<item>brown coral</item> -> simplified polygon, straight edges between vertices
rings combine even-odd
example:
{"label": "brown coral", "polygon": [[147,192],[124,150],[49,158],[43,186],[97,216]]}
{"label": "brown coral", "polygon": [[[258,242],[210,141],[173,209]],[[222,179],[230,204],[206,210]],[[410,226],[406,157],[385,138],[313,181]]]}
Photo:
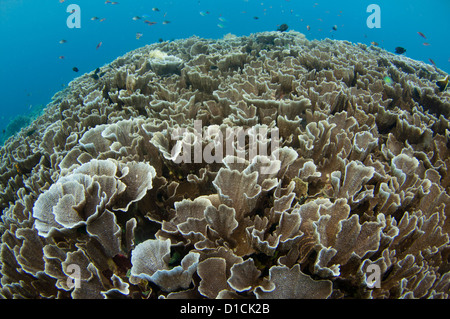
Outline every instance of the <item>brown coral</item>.
{"label": "brown coral", "polygon": [[[9,139],[0,152],[0,234],[0,296],[6,298],[183,298],[449,298],[450,276],[450,181],[448,171],[450,163],[450,94],[439,91],[433,82],[444,73],[423,63],[394,55],[377,48],[331,40],[309,41],[302,35],[292,31],[263,33],[220,40],[188,39],[150,45],[126,54],[100,69],[103,76],[96,80],[87,73],[74,81],[48,105],[45,113],[31,124],[36,133],[27,137],[26,130]],[[379,269],[379,280],[373,283],[372,269]],[[77,285],[71,283],[75,270],[79,268]],[[395,81],[391,85],[382,80],[387,74]]]}

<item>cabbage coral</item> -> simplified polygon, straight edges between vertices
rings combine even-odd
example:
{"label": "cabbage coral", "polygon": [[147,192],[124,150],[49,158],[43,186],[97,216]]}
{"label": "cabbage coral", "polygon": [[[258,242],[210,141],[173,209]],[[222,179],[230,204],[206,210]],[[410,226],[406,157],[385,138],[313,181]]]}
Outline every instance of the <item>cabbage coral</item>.
{"label": "cabbage coral", "polygon": [[[0,268],[0,296],[4,298],[418,298],[448,298],[450,285],[450,176],[447,171],[450,165],[450,95],[435,84],[445,74],[429,65],[373,47],[341,41],[308,41],[302,34],[293,31],[256,33],[247,37],[228,37],[219,41],[194,38],[150,45],[131,52],[102,67],[97,77],[86,74],[76,79],[48,105],[45,113],[33,122],[34,135],[22,131],[1,149],[0,180],[1,233]],[[231,132],[246,131],[246,137],[240,143]],[[70,283],[74,268],[79,269],[76,285]],[[262,132],[278,132],[278,142]],[[380,270],[374,282],[372,269]],[[204,160],[207,153],[216,160]],[[187,151],[194,150],[188,162]],[[387,75],[393,83],[384,82]]]}

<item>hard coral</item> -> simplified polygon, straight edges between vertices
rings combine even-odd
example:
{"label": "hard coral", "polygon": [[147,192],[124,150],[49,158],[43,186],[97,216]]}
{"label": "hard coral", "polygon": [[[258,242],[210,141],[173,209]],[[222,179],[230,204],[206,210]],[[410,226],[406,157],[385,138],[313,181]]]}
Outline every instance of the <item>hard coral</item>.
{"label": "hard coral", "polygon": [[[228,37],[217,41],[194,38],[150,45],[129,53],[96,71],[102,77],[82,76],[48,105],[46,112],[32,123],[34,134],[18,133],[0,150],[1,268],[0,296],[6,298],[350,298],[449,298],[450,276],[450,219],[449,136],[450,96],[448,91],[441,92],[434,82],[445,74],[431,66],[375,48],[342,41],[309,41],[301,34],[292,31],[259,33],[245,37]],[[70,284],[74,269],[79,269],[77,286]],[[386,75],[394,81],[385,84]],[[379,270],[374,282],[373,269]]]}

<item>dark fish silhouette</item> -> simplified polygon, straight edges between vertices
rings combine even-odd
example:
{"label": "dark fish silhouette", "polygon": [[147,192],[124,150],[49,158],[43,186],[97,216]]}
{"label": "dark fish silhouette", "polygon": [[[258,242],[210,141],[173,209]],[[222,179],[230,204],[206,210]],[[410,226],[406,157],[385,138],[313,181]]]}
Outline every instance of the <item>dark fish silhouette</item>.
{"label": "dark fish silhouette", "polygon": [[395,49],[395,53],[400,54],[402,54],[406,52],[406,49],[402,47],[396,47]]}
{"label": "dark fish silhouette", "polygon": [[429,60],[431,64],[432,62],[432,65],[436,67],[436,65],[433,59],[429,58],[428,60]]}
{"label": "dark fish silhouette", "polygon": [[32,135],[36,132],[36,129],[31,129],[33,130],[30,130],[26,132],[26,136],[28,137]]}
{"label": "dark fish silhouette", "polygon": [[288,28],[289,28],[287,24],[282,24],[278,27],[277,31],[283,32],[288,30]]}
{"label": "dark fish silhouette", "polygon": [[75,72],[79,72],[79,69],[77,67],[73,67],[72,71],[73,70]]}
{"label": "dark fish silhouette", "polygon": [[417,32],[419,35],[425,39],[426,39],[426,36],[421,32]]}

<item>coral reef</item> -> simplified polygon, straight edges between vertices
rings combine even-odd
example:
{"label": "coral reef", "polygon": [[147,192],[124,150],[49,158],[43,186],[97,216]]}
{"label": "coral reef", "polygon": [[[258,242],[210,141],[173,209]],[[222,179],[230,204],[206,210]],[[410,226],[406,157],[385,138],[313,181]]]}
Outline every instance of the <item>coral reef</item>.
{"label": "coral reef", "polygon": [[[297,31],[256,33],[246,37],[229,37],[219,40],[192,38],[143,46],[100,68],[101,77],[86,74],[76,79],[46,107],[45,113],[31,123],[32,135],[23,130],[9,139],[0,152],[0,236],[0,298],[449,298],[450,284],[450,150],[450,92],[441,92],[435,82],[445,73],[427,64],[361,44],[330,40],[310,41]],[[373,269],[380,270],[374,282]],[[393,83],[383,82],[388,75]]]}
{"label": "coral reef", "polygon": [[18,133],[21,129],[25,129],[25,134],[28,136],[34,134],[35,130],[33,127],[29,127],[32,122],[43,113],[44,105],[36,105],[34,106],[30,106],[30,112],[25,115],[18,115],[10,120],[0,134],[0,145],[3,145],[8,138]]}

